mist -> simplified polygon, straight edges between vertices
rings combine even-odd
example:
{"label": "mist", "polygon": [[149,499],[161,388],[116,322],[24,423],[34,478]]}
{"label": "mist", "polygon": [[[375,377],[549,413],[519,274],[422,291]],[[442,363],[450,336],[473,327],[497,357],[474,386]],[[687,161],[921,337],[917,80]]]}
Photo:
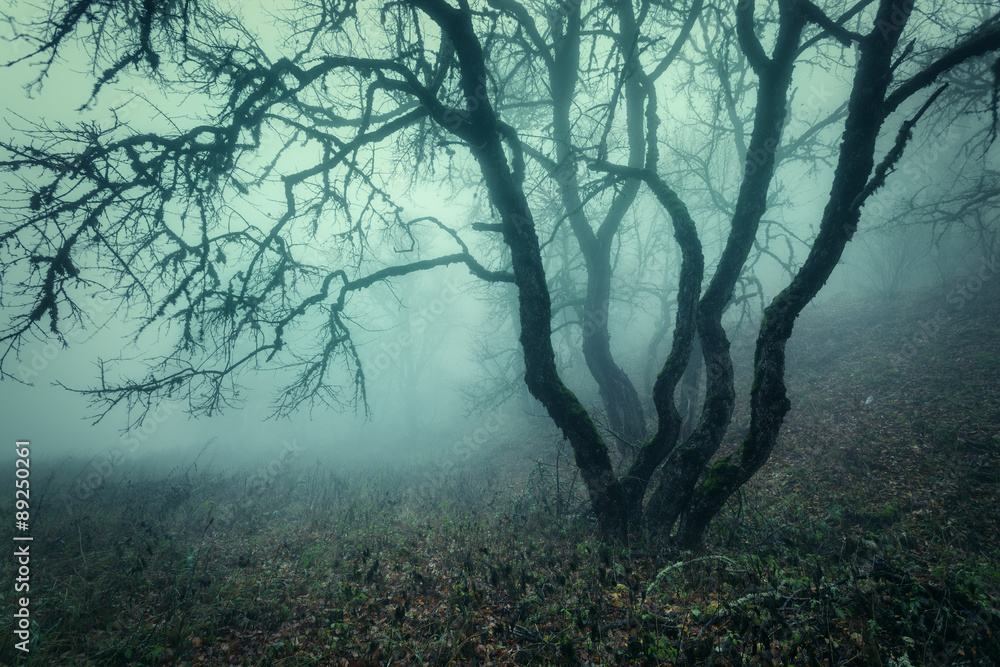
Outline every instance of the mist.
{"label": "mist", "polygon": [[2,664],[816,664],[988,664],[998,653],[1000,450],[1000,244],[997,70],[1000,30],[989,3],[802,3],[559,3],[413,1],[401,3],[137,3],[17,3],[1,11],[3,123],[0,140],[0,422],[9,446],[2,458],[17,575],[0,596],[11,629],[0,642]]}

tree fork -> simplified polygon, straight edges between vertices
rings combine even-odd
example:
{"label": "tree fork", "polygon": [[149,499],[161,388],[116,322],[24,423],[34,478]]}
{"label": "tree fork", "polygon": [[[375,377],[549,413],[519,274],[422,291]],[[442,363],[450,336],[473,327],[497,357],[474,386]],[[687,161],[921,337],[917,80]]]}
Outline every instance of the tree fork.
{"label": "tree fork", "polygon": [[767,193],[774,175],[776,155],[787,113],[787,98],[799,42],[805,23],[803,16],[782,2],[779,30],[772,57],[768,58],[753,31],[753,2],[746,2],[738,7],[737,22],[740,43],[760,81],[753,129],[745,160],[745,171],[732,222],[732,229],[716,271],[699,304],[697,325],[706,371],[706,394],[698,423],[689,438],[671,453],[664,466],[664,473],[650,500],[646,513],[648,520],[668,532],[682,511],[688,506],[699,477],[712,456],[716,453],[730,422],[736,399],[730,344],[722,323],[722,318],[751,249],[766,207]]}
{"label": "tree fork", "polygon": [[[631,453],[630,446],[645,439],[647,434],[646,420],[638,392],[631,380],[614,358],[610,343],[609,314],[612,269],[611,262],[612,242],[627,211],[635,200],[639,187],[638,180],[630,180],[615,197],[596,234],[584,211],[575,169],[570,113],[579,76],[579,65],[581,5],[573,2],[565,15],[565,33],[555,40],[555,56],[547,62],[553,102],[553,136],[556,152],[556,183],[572,230],[580,246],[587,271],[587,282],[581,326],[583,335],[583,355],[589,371],[596,382],[607,413],[609,425],[621,453]],[[644,161],[642,111],[644,94],[637,72],[624,77],[618,86],[624,88],[628,122],[629,166],[640,168]],[[626,3],[617,7],[622,23],[622,40],[635,48],[637,29],[630,5]],[[626,60],[633,60],[633,54],[625,53]]]}
{"label": "tree fork", "polygon": [[[857,225],[869,175],[873,170],[876,142],[885,117],[884,103],[892,72],[892,55],[909,14],[901,15],[892,0],[881,0],[873,29],[860,44],[861,53],[849,103],[842,144],[830,196],[821,221],[820,231],[803,266],[786,289],[765,309],[756,346],[754,383],[751,392],[751,424],[739,451],[715,463],[694,492],[687,508],[681,515],[676,542],[688,549],[698,546],[710,520],[719,512],[730,495],[749,480],[769,458],[790,405],[784,382],[786,344],[791,335],[795,319],[820,290],[837,264]],[[885,25],[894,25],[895,31],[884,31]]]}

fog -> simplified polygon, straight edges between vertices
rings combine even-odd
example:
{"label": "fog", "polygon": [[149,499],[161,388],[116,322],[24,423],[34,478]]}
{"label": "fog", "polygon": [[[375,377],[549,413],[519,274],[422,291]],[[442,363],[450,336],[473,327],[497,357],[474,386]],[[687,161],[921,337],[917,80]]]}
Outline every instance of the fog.
{"label": "fog", "polygon": [[[294,444],[295,458],[328,463],[426,461],[452,457],[454,446],[480,425],[484,404],[505,412],[503,432],[555,433],[541,405],[529,397],[521,380],[514,292],[506,285],[485,286],[462,267],[448,267],[402,277],[351,297],[352,316],[362,323],[352,334],[365,375],[365,398],[361,398],[348,375],[336,376],[343,393],[332,401],[285,411],[276,391],[291,379],[283,370],[265,370],[240,377],[218,414],[193,416],[183,401],[158,403],[144,420],[120,405],[104,415],[76,391],[96,386],[101,360],[138,377],[150,359],[169,352],[154,329],[135,337],[137,320],[110,296],[88,286],[80,292],[90,306],[87,326],[74,327],[64,348],[57,340],[36,336],[17,350],[16,380],[1,383],[4,428],[14,438],[32,440],[39,461],[49,465],[69,456],[78,464],[91,458],[187,462],[231,468],[260,465]],[[980,268],[975,232],[945,219],[919,215],[920,196],[948,192],[940,165],[955,161],[978,126],[952,122],[945,132],[921,136],[897,168],[902,175],[874,197],[865,228],[859,231],[814,307],[842,296],[882,299],[888,306],[913,289],[943,288]],[[74,43],[39,84],[39,68],[23,64],[1,70],[9,130],[15,134],[37,121],[51,125],[107,121],[111,109],[119,120],[163,127],[170,98],[161,84],[137,76],[118,82],[82,108],[93,88],[84,50]],[[663,231],[669,222],[651,197],[639,197],[622,235],[636,239],[615,253],[613,296],[608,316],[614,353],[635,382],[659,368],[667,347],[661,346],[651,366],[645,348],[659,322],[657,290],[674,290],[679,253]],[[783,287],[808,250],[834,172],[819,161],[804,172],[792,162],[780,169],[756,256],[745,275],[743,304],[730,310],[726,320],[733,336],[752,336],[763,308]],[[403,218],[434,216],[453,228],[466,226],[490,214],[470,188],[441,183],[421,188],[401,174],[386,182]],[[795,98],[800,107],[785,129],[792,136],[809,130],[817,115],[839,103],[850,90],[844,78],[807,64],[796,69]],[[581,329],[557,311],[554,347],[562,372],[588,407],[600,413],[602,399],[580,351]],[[717,259],[728,232],[728,215],[693,198],[710,268]],[[337,264],[340,250],[322,244],[322,235],[301,238],[304,261]],[[449,238],[431,235],[433,224],[417,230],[422,255],[449,252]],[[196,124],[207,110],[193,96],[183,104],[177,117]],[[698,122],[698,110],[667,102],[679,123]],[[257,212],[251,199],[232,203],[235,215],[253,217]],[[410,237],[385,242],[375,255],[393,256]],[[463,173],[475,168],[465,156],[452,156],[451,168]],[[23,314],[9,298],[2,306],[6,318]],[[264,20],[259,9],[246,9],[248,25]],[[549,270],[580,274],[553,258]],[[262,192],[259,201],[278,201],[280,194]],[[25,21],[33,16],[27,6],[14,18]],[[899,216],[914,208],[912,224]],[[995,168],[995,149],[988,152]]]}
{"label": "fog", "polygon": [[[254,466],[294,444],[303,459],[336,462],[426,460],[450,456],[453,446],[481,423],[484,404],[505,411],[504,432],[555,433],[541,405],[529,397],[521,380],[514,293],[508,285],[485,285],[454,265],[394,279],[350,298],[351,315],[359,324],[352,335],[365,377],[363,398],[349,375],[332,373],[342,392],[331,400],[284,411],[278,391],[292,377],[280,369],[245,374],[234,384],[218,414],[193,416],[183,401],[156,403],[145,419],[119,405],[105,414],[76,391],[94,387],[103,361],[137,377],[151,358],[168,353],[165,330],[147,329],[136,339],[136,318],[93,284],[80,290],[89,307],[86,325],[72,328],[65,346],[37,333],[17,348],[13,379],[0,384],[4,428],[10,437],[31,440],[39,461],[48,464],[69,456],[78,462],[124,452],[128,461],[198,461],[224,467]],[[942,196],[958,159],[980,130],[975,120],[954,122],[943,116],[932,121],[939,132],[921,135],[896,168],[902,175],[878,193],[866,210],[866,225],[857,234],[814,306],[839,297],[883,299],[888,306],[915,289],[945,289],[961,276],[978,271],[983,260],[974,253],[982,242],[975,231],[921,210],[921,196]],[[72,43],[38,82],[39,64],[30,60],[1,70],[9,135],[15,139],[35,121],[51,126],[116,119],[146,127],[169,128],[171,99],[162,83],[134,75],[111,82],[95,100],[87,100],[94,87],[82,43]],[[651,366],[645,348],[660,320],[658,291],[675,291],[679,253],[665,232],[668,220],[651,197],[643,195],[630,211],[614,261],[613,293],[608,313],[613,351],[637,384],[661,365],[667,346],[661,345]],[[781,165],[755,255],[742,279],[743,302],[728,313],[727,322],[733,336],[753,336],[763,307],[783,288],[808,251],[833,174],[829,160],[822,159],[803,171],[794,161]],[[489,218],[488,204],[463,181],[475,167],[466,155],[450,155],[453,180],[421,186],[399,172],[386,181],[397,214],[412,220],[431,215],[455,229]],[[790,137],[807,131],[823,113],[837,106],[849,94],[849,82],[835,71],[806,63],[797,69],[792,87],[797,110],[785,127]],[[580,352],[581,328],[557,310],[554,348],[562,372],[586,405],[599,413],[602,399]],[[709,268],[717,261],[728,232],[729,213],[694,195],[691,202],[704,238]],[[344,259],[321,233],[301,238],[303,261],[334,264]],[[416,230],[421,256],[448,252],[455,245],[429,223]],[[209,109],[193,95],[174,114],[185,124],[198,123]],[[668,99],[666,105],[677,124],[699,123],[701,109]],[[245,7],[245,22],[268,40],[266,10]],[[387,238],[371,252],[382,259],[399,253],[409,238]],[[259,215],[253,199],[229,202],[236,216]],[[553,253],[548,266],[581,281],[580,272]],[[14,9],[13,20],[25,22],[39,17],[28,4]],[[24,308],[9,298],[2,306],[5,317],[22,316]],[[273,206],[281,194],[264,190],[256,200]],[[732,196],[738,181],[734,179],[710,197]],[[13,40],[9,59],[26,54],[27,45]],[[305,147],[283,159],[291,161],[309,156]],[[996,149],[989,149],[987,170],[996,168]],[[374,162],[393,159],[388,152],[373,155]],[[280,42],[266,47],[280,54]],[[826,130],[832,142],[839,128]]]}
{"label": "fog", "polygon": [[[930,576],[912,563],[946,539],[923,523],[946,512],[931,488],[947,488],[955,522],[995,532],[995,519],[983,518],[1000,485],[994,349],[999,268],[996,20],[986,2],[894,15],[889,3],[846,9],[811,5],[808,18],[785,5],[704,12],[702,3],[390,3],[382,8],[313,4],[192,7],[189,2],[50,10],[15,2],[4,14],[0,73],[0,427],[8,443],[30,441],[33,519],[40,527],[32,547],[82,590],[127,567],[129,585],[152,596],[131,619],[100,613],[103,648],[78,648],[89,629],[83,603],[53,603],[54,574],[39,619],[86,664],[189,664],[186,660],[276,660],[295,622],[317,625],[300,635],[329,648],[316,655],[373,664],[605,664],[645,656],[646,664],[701,664],[687,628],[711,629],[710,639],[731,619],[749,637],[757,626],[733,612],[763,590],[782,591],[769,612],[804,615],[786,626],[834,646],[797,602],[896,563],[914,580]],[[989,553],[974,559],[972,586],[936,572],[934,599],[960,600],[948,612],[1000,629]],[[910,627],[888,629],[889,606],[850,633],[837,665],[881,650],[886,665],[917,658]],[[296,590],[290,573],[324,588],[324,614],[294,611],[320,589]],[[236,638],[263,633],[270,647],[236,658]],[[414,600],[448,589],[429,626]],[[493,586],[506,620],[490,626],[481,615]],[[892,81],[868,111],[854,87]],[[6,447],[0,462],[12,481],[26,450]],[[914,498],[893,485],[938,474]],[[140,649],[121,639],[123,627],[149,629]],[[608,588],[635,608],[584,597]],[[246,568],[269,573],[266,590],[241,578]],[[656,623],[613,649],[608,636]],[[774,661],[806,654],[790,637]],[[391,642],[372,628],[414,625]],[[284,602],[245,612],[281,588]],[[968,390],[949,384],[949,367],[969,378]],[[676,601],[654,591],[675,578]],[[720,595],[698,611],[698,590]],[[544,629],[565,611],[563,634]]]}

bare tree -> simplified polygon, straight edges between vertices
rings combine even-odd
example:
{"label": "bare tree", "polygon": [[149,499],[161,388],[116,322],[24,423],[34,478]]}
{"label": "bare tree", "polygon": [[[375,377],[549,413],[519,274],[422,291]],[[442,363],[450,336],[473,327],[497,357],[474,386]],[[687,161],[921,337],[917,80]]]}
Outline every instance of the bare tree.
{"label": "bare tree", "polygon": [[[920,120],[942,92],[924,93],[952,68],[1000,49],[1000,21],[957,14],[963,34],[915,25],[908,46],[897,48],[911,21],[912,4],[864,0],[831,15],[809,0],[779,0],[776,12],[757,13],[752,0],[703,14],[693,1],[666,41],[648,17],[663,9],[659,3],[571,3],[541,26],[522,3],[415,0],[379,5],[302,1],[291,16],[270,19],[282,32],[270,40],[253,34],[247,22],[205,2],[85,2],[59,3],[45,19],[18,32],[36,46],[25,59],[40,64],[39,84],[64,50],[83,47],[96,67],[92,105],[133,68],[193,104],[191,113],[160,111],[168,123],[144,127],[115,117],[74,127],[39,123],[20,139],[3,142],[2,168],[21,180],[8,194],[1,242],[4,301],[15,313],[0,338],[5,346],[0,368],[9,368],[28,335],[64,337],[66,329],[84,322],[80,291],[98,288],[113,292],[136,321],[140,337],[154,329],[175,344],[142,378],[116,378],[104,369],[91,395],[107,411],[122,402],[141,413],[162,396],[183,396],[195,413],[224,408],[241,374],[262,366],[279,366],[296,374],[278,397],[281,412],[313,400],[337,405],[365,399],[365,372],[352,338],[352,297],[372,286],[445,265],[463,264],[476,278],[515,290],[525,384],[569,442],[604,537],[623,538],[643,519],[687,547],[696,545],[727,499],[767,461],[790,403],[784,385],[784,350],[796,317],[824,285],[858,226],[865,201],[886,182]],[[617,187],[597,232],[577,219],[579,187],[556,186],[584,256],[590,233],[620,239],[616,208],[631,209],[643,187],[668,215],[681,256],[671,348],[652,388],[657,427],[620,479],[594,420],[560,374],[552,344],[553,307],[527,157],[542,164],[587,166],[605,188]],[[738,450],[713,462],[735,409],[733,367],[723,317],[754,253],[782,152],[803,138],[783,136],[792,105],[792,76],[797,63],[819,52],[852,76],[839,144],[828,153],[836,169],[826,205],[803,265],[764,311],[757,342],[750,426]],[[731,131],[744,136],[739,184],[718,258],[708,276],[700,230],[661,159],[673,130],[661,127],[662,74],[688,42],[687,32],[699,16],[734,38],[756,93],[746,130],[730,117]],[[519,59],[503,46],[520,30],[531,47],[518,58],[560,62],[575,83],[580,51],[571,34],[586,24],[610,35],[611,46],[590,49],[588,79],[609,82],[593,88],[597,135],[560,127],[567,115],[553,111],[551,151],[531,147],[535,116],[505,111],[498,103],[518,78]],[[453,178],[472,169],[489,200],[492,219],[463,230],[438,218],[408,219],[394,200],[389,173],[414,180]],[[684,441],[675,396],[697,339],[705,361],[706,391],[697,425]],[[587,261],[586,308],[607,310],[609,266],[601,243]],[[588,366],[607,349],[607,332],[583,338]],[[606,137],[624,136],[628,150],[613,151]],[[896,137],[883,137],[885,125],[899,117]],[[326,250],[320,263],[304,250],[318,245]],[[614,404],[606,382],[598,381],[606,404]],[[552,101],[573,104],[572,89]]]}

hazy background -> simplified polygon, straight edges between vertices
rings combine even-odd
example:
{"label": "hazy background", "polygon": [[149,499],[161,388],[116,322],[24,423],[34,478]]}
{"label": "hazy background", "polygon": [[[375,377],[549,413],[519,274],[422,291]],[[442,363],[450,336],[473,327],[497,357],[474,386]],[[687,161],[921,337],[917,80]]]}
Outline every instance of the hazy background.
{"label": "hazy background", "polygon": [[[261,373],[245,382],[233,407],[218,417],[193,419],[184,414],[183,404],[164,405],[138,429],[126,430],[128,414],[116,409],[97,425],[85,398],[55,385],[84,388],[96,385],[99,359],[139,360],[158,351],[146,338],[136,344],[128,337],[135,328],[97,294],[95,327],[71,335],[72,347],[62,350],[55,341],[34,340],[23,347],[20,362],[31,385],[0,382],[0,416],[6,440],[29,439],[38,461],[69,455],[82,461],[118,450],[134,461],[156,453],[165,463],[194,460],[202,451],[200,464],[225,465],[278,455],[293,443],[297,459],[405,461],[411,457],[427,461],[446,456],[466,435],[480,428],[492,404],[483,387],[493,380],[519,381],[515,325],[504,311],[504,286],[483,288],[463,269],[450,267],[403,279],[351,297],[353,311],[366,326],[354,334],[368,377],[370,416],[320,408],[299,411],[286,419],[266,419],[282,374]],[[921,189],[940,185],[939,160],[928,160],[920,141],[941,144],[941,133],[931,133],[911,146],[899,168],[908,178],[891,178],[890,186],[866,210],[867,227],[860,231],[816,304],[835,298],[883,298],[887,304],[904,289],[946,287],[948,277],[976,269],[975,241],[959,234],[943,236],[934,247],[935,231],[928,226],[877,231],[878,213]],[[73,63],[73,53],[63,53],[64,58],[41,88],[23,89],[36,70],[25,67],[0,69],[6,124],[23,128],[25,119],[72,123],[99,118],[113,92],[104,93],[91,110],[75,111],[90,93],[92,73]],[[769,211],[768,216],[794,230],[800,239],[811,240],[833,174],[819,163],[809,173],[791,165],[780,170],[782,206]],[[638,304],[612,303],[613,349],[640,391],[646,345],[657,314],[649,297],[637,297]],[[802,133],[820,110],[835,104],[846,94],[846,82],[804,64],[796,69],[796,108],[786,132]],[[410,217],[432,214],[457,227],[477,220],[477,205],[454,190],[426,188],[410,193],[402,182],[394,193]],[[568,381],[589,406],[600,408],[595,385],[582,362],[577,333],[559,334],[555,349]],[[745,318],[731,312],[731,321],[748,334],[756,327],[760,304],[770,299],[789,279],[777,262],[763,255],[753,271],[762,288]],[[516,386],[506,391],[505,415],[504,432],[516,431],[522,424],[545,425],[537,405]],[[729,223],[725,213],[700,214],[710,268]],[[641,257],[621,256],[614,283],[620,294],[639,282],[656,283],[656,275],[638,275]],[[640,199],[631,213],[637,235],[649,234],[650,224],[666,231],[667,223],[657,205]],[[134,78],[119,86],[123,98],[136,91],[156,104],[160,93],[154,86]],[[156,124],[152,105],[132,100],[119,113]],[[790,249],[801,262],[807,249],[802,243],[781,241],[773,249],[785,258]],[[965,131],[959,128],[936,153],[948,154],[960,143]],[[672,115],[684,119],[684,105],[667,101]],[[668,239],[663,262],[676,261],[676,251]],[[4,465],[14,458],[5,448]],[[654,261],[652,274],[664,266]]]}

